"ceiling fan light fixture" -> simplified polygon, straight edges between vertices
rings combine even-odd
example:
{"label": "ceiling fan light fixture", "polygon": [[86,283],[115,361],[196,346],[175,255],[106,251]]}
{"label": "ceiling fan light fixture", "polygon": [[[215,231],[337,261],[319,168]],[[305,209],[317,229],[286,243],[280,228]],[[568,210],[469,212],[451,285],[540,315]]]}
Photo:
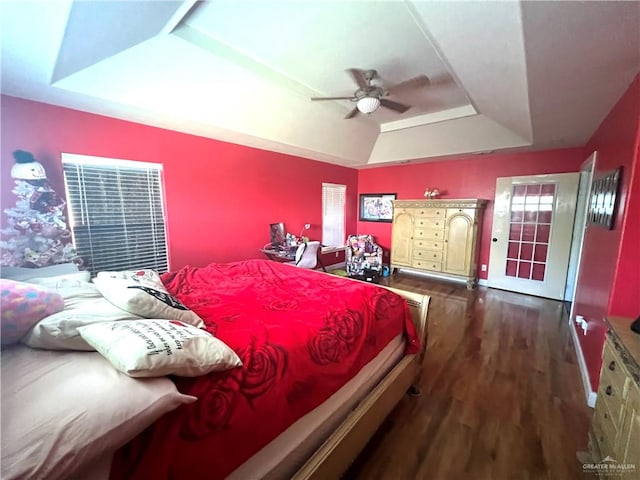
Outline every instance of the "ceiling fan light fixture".
{"label": "ceiling fan light fixture", "polygon": [[379,108],[381,103],[379,98],[375,97],[368,96],[364,96],[357,101],[356,106],[358,110],[362,113],[367,114],[374,112]]}

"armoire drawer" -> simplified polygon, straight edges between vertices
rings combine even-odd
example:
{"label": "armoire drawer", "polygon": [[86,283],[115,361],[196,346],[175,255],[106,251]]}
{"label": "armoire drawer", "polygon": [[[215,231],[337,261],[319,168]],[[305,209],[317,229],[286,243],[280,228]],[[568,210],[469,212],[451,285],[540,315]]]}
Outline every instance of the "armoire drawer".
{"label": "armoire drawer", "polygon": [[442,271],[442,266],[441,262],[433,262],[428,260],[424,260],[414,257],[412,263],[412,267],[416,268],[429,270],[434,271]]}
{"label": "armoire drawer", "polygon": [[414,239],[413,246],[414,249],[420,249],[436,251],[442,251],[443,247],[443,242],[441,241],[426,239]]}
{"label": "armoire drawer", "polygon": [[446,209],[442,208],[417,208],[414,212],[416,217],[437,218],[445,218],[446,213]]}
{"label": "armoire drawer", "polygon": [[444,219],[438,218],[439,217],[434,218],[430,217],[416,217],[415,222],[415,228],[427,228],[437,230],[444,230]]}
{"label": "armoire drawer", "polygon": [[414,239],[440,240],[442,240],[444,236],[444,230],[422,229],[414,229]]}
{"label": "armoire drawer", "polygon": [[414,249],[413,254],[413,258],[417,260],[422,260],[432,262],[441,262],[443,257],[442,251],[425,250],[419,249]]}

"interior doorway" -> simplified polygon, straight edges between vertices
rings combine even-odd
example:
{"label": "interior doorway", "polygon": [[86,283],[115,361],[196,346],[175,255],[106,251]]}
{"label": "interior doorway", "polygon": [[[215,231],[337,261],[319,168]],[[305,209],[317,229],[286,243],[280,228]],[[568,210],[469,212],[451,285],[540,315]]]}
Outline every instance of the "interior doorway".
{"label": "interior doorway", "polygon": [[578,189],[580,178],[579,173],[541,175],[497,178],[488,278],[488,285],[492,287],[559,300],[564,299],[571,248]]}

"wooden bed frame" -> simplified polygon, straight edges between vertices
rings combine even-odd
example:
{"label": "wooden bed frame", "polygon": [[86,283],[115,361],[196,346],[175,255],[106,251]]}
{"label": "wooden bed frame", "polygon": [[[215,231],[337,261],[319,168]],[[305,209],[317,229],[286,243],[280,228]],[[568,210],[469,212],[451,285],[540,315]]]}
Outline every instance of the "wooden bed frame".
{"label": "wooden bed frame", "polygon": [[294,475],[292,480],[320,480],[339,479],[361,451],[384,420],[409,389],[414,388],[420,378],[427,340],[427,315],[429,296],[383,286],[403,297],[409,306],[412,319],[416,327],[421,343],[421,348],[418,354],[405,356],[358,405],[332,434]]}

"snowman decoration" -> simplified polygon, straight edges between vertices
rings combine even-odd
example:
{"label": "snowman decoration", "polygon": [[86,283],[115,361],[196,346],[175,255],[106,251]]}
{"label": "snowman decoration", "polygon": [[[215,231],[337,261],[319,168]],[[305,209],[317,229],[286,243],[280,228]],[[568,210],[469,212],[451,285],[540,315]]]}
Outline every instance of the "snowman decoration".
{"label": "snowman decoration", "polygon": [[4,239],[0,243],[0,265],[7,266],[38,267],[71,262],[82,263],[71,243],[71,233],[67,227],[64,215],[65,201],[56,192],[47,179],[46,172],[43,165],[35,159],[31,153],[21,150],[13,151],[15,162],[11,170],[11,175],[16,183],[12,191],[17,197],[15,207],[3,210],[7,216],[7,228],[0,231]]}

